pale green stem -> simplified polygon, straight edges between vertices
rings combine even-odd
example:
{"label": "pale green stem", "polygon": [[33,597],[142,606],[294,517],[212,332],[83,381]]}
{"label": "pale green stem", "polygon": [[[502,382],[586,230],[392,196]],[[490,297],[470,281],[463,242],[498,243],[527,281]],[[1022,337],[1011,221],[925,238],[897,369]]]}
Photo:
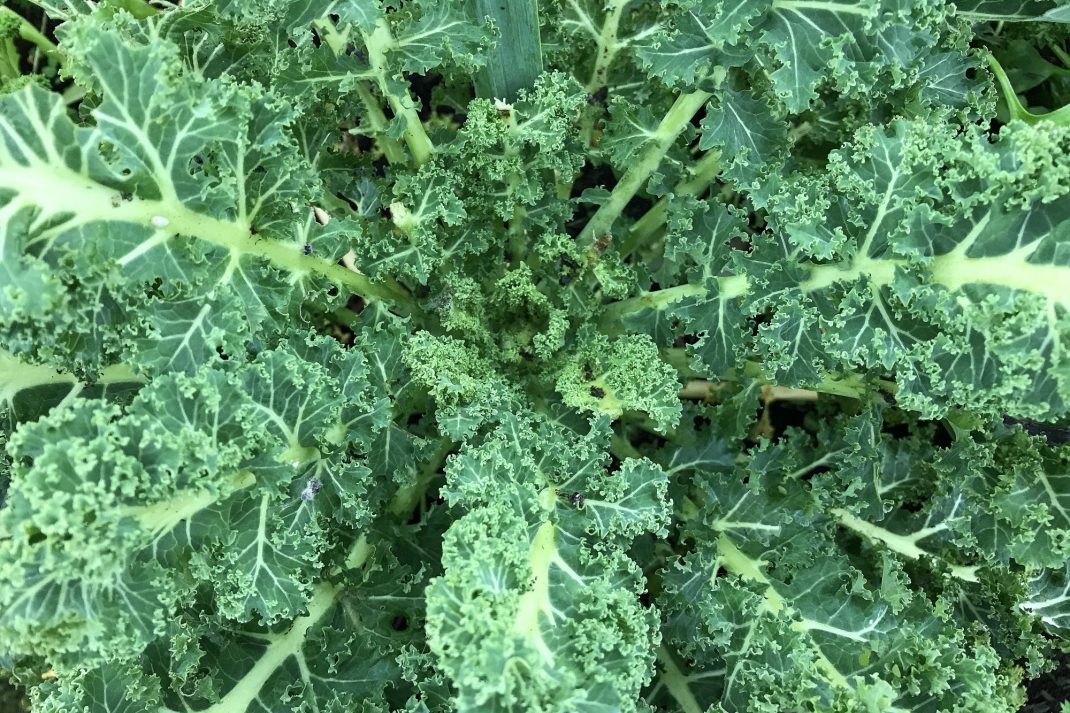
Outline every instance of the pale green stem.
{"label": "pale green stem", "polygon": [[0,78],[8,80],[13,80],[20,76],[20,58],[14,42],[12,38],[7,38],[0,41]]}
{"label": "pale green stem", "polygon": [[[837,374],[827,373],[820,382],[807,385],[803,388],[820,393],[856,399],[864,399],[872,390],[867,381],[860,375],[855,373]],[[765,371],[763,365],[758,362],[748,360],[740,363],[739,367],[723,374],[715,375],[716,381],[712,382],[714,390],[721,388],[724,382],[736,382],[746,379],[773,386],[774,382]],[[667,348],[659,351],[663,360],[675,369],[683,378],[704,380],[708,376],[692,367],[692,358],[684,348]],[[897,389],[896,383],[886,380],[878,379],[870,382],[881,390],[894,394]],[[693,395],[702,395],[700,383],[694,385]]]}
{"label": "pale green stem", "polygon": [[[618,250],[622,257],[630,254],[640,246],[645,244],[665,225],[670,197],[663,197],[633,224]],[[673,190],[673,196],[697,196],[707,188],[720,171],[720,151],[710,151],[705,154],[691,167],[689,176],[678,183]]]}
{"label": "pale green stem", "polygon": [[[828,395],[862,400],[872,393],[872,389],[867,381],[861,375],[852,372],[844,374],[826,373],[820,382],[805,385],[801,391],[810,391]],[[703,383],[711,383],[713,391],[719,390],[725,386],[725,382],[737,382],[741,380],[750,380],[777,388],[774,381],[768,376],[763,365],[759,362],[747,360],[740,363],[740,367],[725,374],[717,375],[717,381]],[[669,365],[674,367],[684,378],[691,378],[705,376],[691,367],[691,359],[686,349],[662,349],[662,356]],[[896,393],[897,385],[893,382],[880,379],[872,380],[872,385],[891,394]],[[697,384],[693,387],[696,394],[700,394],[701,385]]]}
{"label": "pale green stem", "polygon": [[111,7],[125,10],[139,20],[154,16],[159,12],[157,9],[144,0],[105,0],[104,5],[107,7]]}
{"label": "pale green stem", "polygon": [[[768,563],[762,560],[756,560],[746,555],[727,534],[722,534],[717,541],[717,549],[720,561],[727,571],[765,586],[763,608],[769,612],[791,622],[790,626],[797,631],[805,631],[820,626],[800,615],[776,588],[775,583],[764,574],[764,569]],[[829,683],[836,687],[851,690],[851,685],[844,675],[833,665],[816,642],[811,641],[812,649],[816,659],[817,667],[824,672]]]}
{"label": "pale green stem", "polygon": [[1064,65],[1064,71],[1070,70],[1070,53],[1067,52],[1055,43],[1051,43],[1048,47]]}
{"label": "pale green stem", "polygon": [[[86,384],[80,383],[75,376],[69,373],[61,372],[50,366],[25,363],[16,356],[0,349],[0,403],[10,403],[19,392],[37,387],[60,384],[69,384],[75,396],[85,388]],[[101,385],[144,381],[141,377],[137,376],[128,365],[118,364],[104,368],[91,383]]]}
{"label": "pale green stem", "polygon": [[367,300],[384,299],[402,310],[410,311],[416,306],[410,295],[397,287],[386,283],[375,283],[365,276],[322,258],[305,255],[291,245],[271,240],[255,240],[250,237],[247,230],[237,229],[235,225],[186,210],[172,212],[172,225],[177,232],[194,236],[225,247],[237,254],[243,253],[261,257],[279,267],[298,274],[305,272],[316,273],[334,283],[345,287]]}
{"label": "pale green stem", "polygon": [[[404,150],[396,140],[386,134],[388,121],[378,102],[364,81],[357,81],[355,85],[356,92],[361,100],[373,129],[376,133],[376,139],[382,149],[387,161],[392,164],[404,164],[407,159]],[[346,49],[348,32],[341,33],[330,19],[322,19],[315,23],[321,38],[328,46],[336,57],[344,55]]]}
{"label": "pale green stem", "polygon": [[707,291],[703,285],[684,284],[679,286],[651,292],[645,292],[638,296],[609,304],[602,315],[601,321],[602,327],[612,327],[627,314],[653,309],[663,309],[675,303],[694,297],[706,295]]}
{"label": "pale green stem", "polygon": [[[972,257],[967,253],[989,221],[985,217],[955,250],[929,258],[928,265],[929,284],[942,286],[951,291],[958,290],[968,284],[1000,286],[1044,297],[1052,305],[1070,307],[1070,269],[1058,265],[1042,264],[1031,260],[1036,245],[1027,245],[1002,255]],[[805,265],[809,275],[799,283],[798,289],[803,294],[825,290],[836,284],[848,284],[864,278],[873,290],[892,284],[899,268],[910,267],[907,259],[893,258],[875,259],[867,256],[867,250],[861,249],[853,260],[835,263]],[[651,309],[662,309],[690,297],[704,295],[706,290],[701,285],[687,284],[644,294],[607,305],[600,323],[604,331],[613,332],[621,328],[620,320],[629,313]],[[707,295],[709,299],[734,299],[744,295],[752,288],[745,275],[718,277],[716,294]]]}
{"label": "pale green stem", "polygon": [[[624,7],[628,4],[627,0],[611,0],[607,8],[594,50],[595,61],[590,77],[585,86],[585,90],[591,95],[607,84],[608,72],[619,51],[618,39],[619,25]],[[602,106],[590,105],[584,108],[580,123],[580,135],[584,146],[590,147],[593,143],[594,127],[602,110]]]}
{"label": "pale green stem", "polygon": [[511,265],[517,266],[524,261],[524,257],[527,252],[527,241],[526,234],[524,230],[524,219],[526,215],[526,211],[523,206],[518,205],[514,205],[513,210],[513,214],[509,220],[508,229]]}
{"label": "pale green stem", "polygon": [[447,457],[453,450],[456,445],[454,441],[444,436],[439,441],[438,447],[420,473],[413,484],[401,487],[397,490],[388,507],[388,511],[396,516],[408,516],[425,493],[429,484],[436,476]]}
{"label": "pale green stem", "polygon": [[596,41],[595,63],[590,78],[585,87],[588,93],[595,92],[607,83],[608,71],[620,49],[618,38],[620,20],[625,7],[629,4],[629,0],[611,0],[605,14],[599,36]]}
{"label": "pale green stem", "polygon": [[610,452],[620,458],[639,458],[643,457],[641,452],[636,449],[632,444],[620,435],[613,434],[611,438],[610,447]]}
{"label": "pale green stem", "polygon": [[[705,378],[707,375],[702,372],[697,370],[692,367],[692,358],[685,348],[680,348],[672,347],[659,350],[662,359],[676,370],[680,376],[687,378]],[[719,375],[722,380],[729,379],[732,375]]]}
{"label": "pale green stem", "polygon": [[60,61],[62,54],[59,48],[41,32],[20,15],[9,8],[5,7],[0,7],[0,13],[16,17],[19,22],[19,36],[23,39],[31,43],[40,50],[43,54],[56,61]]}
{"label": "pale green stem", "polygon": [[[520,265],[527,250],[524,222],[526,211],[519,201],[514,201],[512,207],[512,214],[508,222],[509,247],[512,266]],[[518,155],[515,140],[519,131],[515,112],[510,112],[506,119],[509,130],[509,137],[504,150],[505,156],[510,159]],[[521,180],[520,173],[512,172],[507,178],[506,195],[511,198],[519,185]]]}
{"label": "pale green stem", "polygon": [[689,381],[679,391],[679,398],[685,400],[698,400],[705,401],[713,399],[719,392],[723,391],[731,385],[731,382],[716,381],[712,381],[704,379],[694,379]]}
{"label": "pale green stem", "polygon": [[682,673],[672,656],[665,646],[660,646],[657,652],[657,659],[661,664],[662,672],[658,678],[678,705],[682,713],[702,713],[705,709],[699,703],[690,689],[687,676]]}
{"label": "pale green stem", "polygon": [[162,220],[170,236],[188,236],[226,248],[235,256],[244,254],[262,258],[296,275],[316,274],[369,300],[386,300],[401,312],[410,312],[418,306],[411,296],[394,284],[373,282],[365,276],[317,256],[304,254],[298,245],[253,236],[247,222],[222,220],[194,211],[175,199],[136,199],[114,206],[112,202],[116,195],[114,189],[88,181],[82,175],[54,166],[45,167],[33,166],[6,166],[0,177],[0,187],[17,191],[38,206],[47,206],[54,202],[54,196],[63,195],[68,205],[88,207],[78,215],[84,223],[105,216],[107,220],[131,223],[144,226],[154,225]]}
{"label": "pale green stem", "polygon": [[[281,631],[261,636],[267,645],[259,652],[256,660],[216,703],[203,709],[201,713],[243,713],[251,708],[262,694],[264,687],[284,664],[291,659],[301,660],[312,629],[321,623],[333,609],[346,588],[331,581],[322,581],[312,588],[305,615],[296,618],[290,626]],[[374,549],[368,545],[366,537],[362,535],[353,545],[344,560],[346,569],[362,567]],[[177,713],[165,706],[160,706],[157,713]]]}
{"label": "pale green stem", "polygon": [[62,91],[62,98],[65,104],[71,105],[83,100],[87,93],[85,87],[77,84],[72,84]]}
{"label": "pale green stem", "polygon": [[392,164],[404,164],[407,157],[403,149],[396,139],[386,134],[388,122],[378,102],[365,82],[359,80],[356,84],[356,91],[364,106],[370,123],[376,134],[376,138],[388,162]]}
{"label": "pale green stem", "polygon": [[363,34],[371,68],[376,75],[380,90],[387,100],[396,116],[403,118],[405,123],[404,138],[416,164],[420,165],[426,162],[434,152],[434,146],[425,131],[412,99],[406,89],[403,96],[399,96],[392,90],[385,65],[387,51],[398,44],[393,36],[386,18],[379,19],[373,32]]}
{"label": "pale green stem", "polygon": [[1043,121],[1049,121],[1061,125],[1070,125],[1070,104],[1053,111],[1038,115],[1030,112],[1022,105],[1008,77],[1002,67],[993,55],[989,54],[988,63],[996,78],[1008,108],[1009,117],[1033,124]]}
{"label": "pale green stem", "polygon": [[[924,529],[908,535],[900,535],[866,521],[843,509],[835,509],[831,512],[844,527],[853,531],[871,541],[882,544],[895,553],[914,560],[926,557],[939,558],[917,545],[920,540],[947,528],[940,526]],[[966,582],[977,582],[977,566],[949,565],[951,575]]]}
{"label": "pale green stem", "polygon": [[[708,92],[699,90],[679,97],[674,103],[655,131],[650,142],[632,167],[626,171],[612,191],[608,200],[597,211],[578,236],[577,243],[584,250],[591,251],[594,241],[608,232],[623,210],[651,175],[660,165],[669,149],[694,116],[711,96]],[[589,259],[597,256],[588,255]]]}

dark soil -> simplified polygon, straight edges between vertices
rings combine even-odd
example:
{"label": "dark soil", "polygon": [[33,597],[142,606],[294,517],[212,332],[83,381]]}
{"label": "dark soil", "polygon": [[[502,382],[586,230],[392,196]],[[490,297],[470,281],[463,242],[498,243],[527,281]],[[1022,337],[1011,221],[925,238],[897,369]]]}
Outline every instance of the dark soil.
{"label": "dark soil", "polygon": [[16,689],[4,678],[0,675],[0,713],[23,713],[29,709],[28,703],[22,693]]}
{"label": "dark soil", "polygon": [[1063,702],[1070,702],[1070,653],[1062,653],[1057,658],[1058,663],[1054,670],[1031,681],[1027,686],[1027,703],[1019,713],[1060,713]]}

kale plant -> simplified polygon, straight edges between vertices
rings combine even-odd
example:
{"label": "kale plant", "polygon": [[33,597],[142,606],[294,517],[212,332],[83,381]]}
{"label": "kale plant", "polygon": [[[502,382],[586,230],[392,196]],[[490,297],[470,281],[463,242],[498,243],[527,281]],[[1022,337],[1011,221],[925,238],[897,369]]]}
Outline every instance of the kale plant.
{"label": "kale plant", "polygon": [[0,11],[0,668],[41,713],[701,712],[1011,713],[1066,647],[1070,608],[1070,6],[1049,0],[266,0],[21,0]]}

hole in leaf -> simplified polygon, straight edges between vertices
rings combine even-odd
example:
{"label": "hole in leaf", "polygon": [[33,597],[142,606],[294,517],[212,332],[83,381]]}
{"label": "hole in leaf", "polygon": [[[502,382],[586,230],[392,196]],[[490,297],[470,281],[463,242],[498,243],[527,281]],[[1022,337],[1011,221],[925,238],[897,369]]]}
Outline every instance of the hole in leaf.
{"label": "hole in leaf", "polygon": [[355,212],[359,212],[359,207],[357,203],[350,199],[340,192],[337,192],[333,195],[344,202]]}
{"label": "hole in leaf", "polygon": [[346,307],[351,311],[358,314],[363,311],[367,304],[363,298],[358,295],[352,295],[347,299]]}
{"label": "hole in leaf", "polygon": [[422,121],[429,120],[433,109],[432,98],[433,89],[442,82],[442,75],[435,73],[429,73],[425,75],[406,75],[407,80],[420,105],[417,114]]}

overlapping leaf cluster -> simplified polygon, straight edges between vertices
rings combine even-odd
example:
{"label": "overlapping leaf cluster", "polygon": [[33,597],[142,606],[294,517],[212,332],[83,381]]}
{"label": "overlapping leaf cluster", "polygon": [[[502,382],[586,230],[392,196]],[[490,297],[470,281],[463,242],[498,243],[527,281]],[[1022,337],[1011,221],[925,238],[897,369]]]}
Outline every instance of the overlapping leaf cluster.
{"label": "overlapping leaf cluster", "polygon": [[[1013,712],[1023,704],[1025,682],[1050,670],[1070,616],[1070,360],[1070,12],[1051,0],[562,0],[516,11],[516,26],[497,27],[476,2],[199,0],[174,5],[73,0],[0,9],[0,667],[42,711],[107,713],[360,711]],[[514,97],[485,93],[514,68],[516,77],[539,77]],[[523,18],[539,18],[521,54],[500,41],[524,32]]]}

